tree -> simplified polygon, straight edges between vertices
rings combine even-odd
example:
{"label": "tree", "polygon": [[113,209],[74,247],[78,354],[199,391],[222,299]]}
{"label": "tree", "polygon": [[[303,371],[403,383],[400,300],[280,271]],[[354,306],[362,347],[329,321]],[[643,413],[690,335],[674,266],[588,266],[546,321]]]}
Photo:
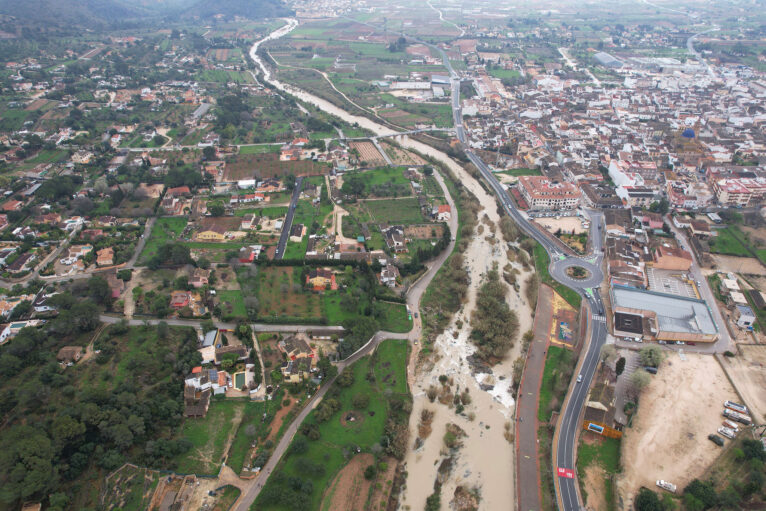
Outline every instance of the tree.
{"label": "tree", "polygon": [[350,387],[354,382],[354,375],[353,371],[349,369],[350,370],[345,370],[340,374],[336,380],[337,384],[342,387]]}
{"label": "tree", "polygon": [[605,344],[601,349],[600,353],[600,357],[601,361],[605,363],[611,359],[616,356],[617,352],[616,353],[616,348],[614,344]]}
{"label": "tree", "polygon": [[291,191],[295,188],[296,182],[296,176],[291,173],[284,177],[284,183],[287,190]]}
{"label": "tree", "polygon": [[0,501],[10,504],[14,501],[27,498],[35,494],[44,492],[57,484],[58,475],[53,466],[54,451],[51,441],[42,429],[34,426],[24,425],[15,425],[6,430],[0,438],[0,481],[4,481],[0,488]]}
{"label": "tree", "polygon": [[215,217],[222,217],[225,213],[225,209],[222,203],[218,202],[213,202],[207,204],[207,209],[210,214]]}
{"label": "tree", "polygon": [[364,475],[365,479],[370,480],[374,479],[377,473],[377,469],[375,465],[373,464],[368,466],[367,466],[364,471]]}
{"label": "tree", "polygon": [[620,357],[617,362],[616,365],[616,375],[619,376],[623,373],[625,367],[626,361],[625,357]]}
{"label": "tree", "polygon": [[515,312],[510,309],[505,299],[506,291],[506,286],[499,278],[497,268],[493,268],[487,275],[487,279],[478,292],[476,306],[471,318],[471,340],[477,345],[479,354],[482,358],[501,357],[512,347],[518,331],[519,322]]}
{"label": "tree", "polygon": [[130,269],[123,269],[118,271],[116,275],[118,279],[122,280],[126,282],[131,280],[132,276],[132,270]]}
{"label": "tree", "polygon": [[663,507],[656,493],[653,491],[646,488],[641,488],[638,494],[634,500],[634,507],[636,511],[663,511]]}
{"label": "tree", "polygon": [[28,300],[23,300],[16,305],[13,309],[9,317],[10,320],[15,320],[23,317],[30,313],[33,309],[32,303]]}
{"label": "tree", "polygon": [[663,197],[659,202],[653,202],[650,206],[650,211],[658,213],[664,215],[668,213],[669,209],[669,203],[667,199]]}
{"label": "tree", "polygon": [[213,160],[216,156],[216,151],[215,147],[211,146],[207,146],[203,148],[203,155],[206,160]]}
{"label": "tree", "polygon": [[702,481],[695,479],[688,484],[684,490],[684,504],[687,509],[694,509],[701,510],[708,509],[716,505],[717,501],[717,496],[715,488],[711,481]]}
{"label": "tree", "polygon": [[112,302],[112,293],[108,283],[103,277],[97,276],[93,276],[88,281],[88,294],[97,304],[110,306]]}
{"label": "tree", "polygon": [[638,393],[650,383],[651,379],[649,373],[642,369],[640,369],[631,374],[629,381],[632,386]]}
{"label": "tree", "polygon": [[658,368],[664,357],[664,354],[660,347],[656,345],[650,345],[642,348],[639,352],[640,360],[642,365],[652,367]]}
{"label": "tree", "polygon": [[352,405],[357,409],[363,409],[368,407],[370,399],[369,395],[361,393],[353,395],[352,401]]}

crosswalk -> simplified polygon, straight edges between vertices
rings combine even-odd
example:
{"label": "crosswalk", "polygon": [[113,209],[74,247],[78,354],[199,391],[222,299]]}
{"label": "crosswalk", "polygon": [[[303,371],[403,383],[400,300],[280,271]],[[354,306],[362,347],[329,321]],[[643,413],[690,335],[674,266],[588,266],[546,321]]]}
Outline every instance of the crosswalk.
{"label": "crosswalk", "polygon": [[603,315],[592,314],[592,320],[595,321],[605,322],[606,321],[606,317]]}

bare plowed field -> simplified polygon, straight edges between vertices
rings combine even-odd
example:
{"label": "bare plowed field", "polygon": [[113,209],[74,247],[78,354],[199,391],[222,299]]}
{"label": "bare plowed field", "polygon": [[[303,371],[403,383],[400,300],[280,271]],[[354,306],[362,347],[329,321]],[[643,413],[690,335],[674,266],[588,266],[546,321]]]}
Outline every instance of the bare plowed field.
{"label": "bare plowed field", "polygon": [[386,164],[386,161],[377,149],[372,142],[351,142],[350,145],[352,149],[356,149],[359,153],[360,162],[361,161],[367,162],[371,166],[382,166]]}
{"label": "bare plowed field", "polygon": [[227,163],[224,173],[224,180],[233,181],[256,178],[277,177],[282,177],[292,173],[297,176],[319,175],[328,173],[329,167],[323,163],[316,163],[308,160],[298,161],[279,161],[279,154],[271,153],[263,154],[239,154],[235,160]]}
{"label": "bare plowed field", "polygon": [[411,166],[420,166],[425,165],[426,162],[416,154],[406,150],[398,148],[389,144],[383,143],[382,146],[392,160],[396,165]]}

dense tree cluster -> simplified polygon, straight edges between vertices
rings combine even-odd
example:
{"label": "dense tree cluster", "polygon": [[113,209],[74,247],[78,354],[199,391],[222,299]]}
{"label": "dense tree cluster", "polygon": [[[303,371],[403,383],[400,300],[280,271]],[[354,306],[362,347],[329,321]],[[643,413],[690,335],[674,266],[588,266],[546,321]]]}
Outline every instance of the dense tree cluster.
{"label": "dense tree cluster", "polygon": [[[6,503],[49,495],[93,466],[112,470],[129,458],[143,464],[164,466],[170,458],[189,449],[189,443],[182,439],[168,439],[166,433],[180,424],[182,407],[182,376],[199,362],[195,332],[190,329],[182,336],[159,337],[150,327],[130,334],[143,336],[148,340],[142,349],[121,353],[125,342],[122,336],[129,331],[126,323],[113,325],[102,334],[94,347],[100,351],[91,365],[62,368],[56,361],[56,352],[65,344],[98,327],[98,308],[91,299],[78,300],[68,293],[60,293],[51,298],[51,303],[59,308],[59,315],[41,328],[26,328],[0,349],[0,413],[6,421],[0,439],[0,501]],[[94,279],[93,298],[101,300],[101,285]],[[108,368],[120,356],[121,376]],[[97,381],[84,381],[86,371],[93,377],[99,375]]]}
{"label": "dense tree cluster", "polygon": [[193,264],[193,260],[190,255],[190,251],[188,247],[180,243],[168,243],[160,246],[156,254],[148,261],[147,266],[151,269],[156,269],[163,266],[172,266],[176,267],[188,264]]}
{"label": "dense tree cluster", "polygon": [[500,279],[497,269],[493,268],[487,275],[487,279],[478,292],[476,308],[471,318],[471,338],[478,348],[478,352],[482,358],[501,357],[511,348],[518,332],[519,322],[515,312],[510,309],[506,301],[506,286]]}

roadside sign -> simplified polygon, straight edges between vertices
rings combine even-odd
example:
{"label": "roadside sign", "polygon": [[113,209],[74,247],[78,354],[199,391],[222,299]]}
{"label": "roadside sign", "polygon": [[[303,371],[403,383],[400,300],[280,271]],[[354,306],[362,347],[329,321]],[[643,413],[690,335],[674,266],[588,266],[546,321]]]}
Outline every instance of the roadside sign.
{"label": "roadside sign", "polygon": [[574,473],[572,469],[568,469],[560,467],[558,467],[557,470],[557,474],[559,477],[563,477],[567,478],[574,479]]}

